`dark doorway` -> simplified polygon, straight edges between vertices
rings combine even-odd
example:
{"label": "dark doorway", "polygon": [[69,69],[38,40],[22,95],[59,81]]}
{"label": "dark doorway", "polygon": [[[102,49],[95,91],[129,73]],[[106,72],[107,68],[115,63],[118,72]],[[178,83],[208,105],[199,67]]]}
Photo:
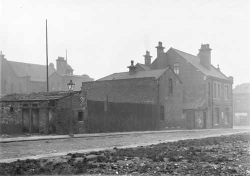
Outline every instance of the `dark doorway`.
{"label": "dark doorway", "polygon": [[195,129],[195,111],[193,110],[187,110],[186,113],[186,128],[189,129]]}
{"label": "dark doorway", "polygon": [[203,120],[204,124],[202,125],[204,125],[204,129],[206,129],[206,125],[207,117],[207,112],[205,111],[203,111]]}
{"label": "dark doorway", "polygon": [[39,133],[39,109],[32,109],[32,133]]}
{"label": "dark doorway", "polygon": [[23,128],[23,133],[29,133],[29,128],[30,120],[30,116],[29,109],[24,109],[22,110],[22,114]]}

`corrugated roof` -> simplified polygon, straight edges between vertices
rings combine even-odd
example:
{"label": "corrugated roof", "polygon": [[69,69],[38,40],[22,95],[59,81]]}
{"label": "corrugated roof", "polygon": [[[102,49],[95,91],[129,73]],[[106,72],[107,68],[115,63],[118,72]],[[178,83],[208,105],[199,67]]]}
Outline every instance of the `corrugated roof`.
{"label": "corrugated roof", "polygon": [[180,55],[194,66],[203,73],[208,76],[216,77],[217,78],[229,80],[229,78],[224,75],[224,74],[219,71],[211,64],[210,70],[208,69],[207,69],[200,64],[200,60],[198,56],[192,55],[176,49],[172,48],[170,48]]}
{"label": "corrugated roof", "polygon": [[[21,77],[30,76],[31,80],[33,81],[42,82],[46,81],[46,65],[42,65],[26,63],[12,61],[8,61],[8,62],[18,77]],[[53,67],[49,66],[49,75],[56,71],[55,70]]]}
{"label": "corrugated roof", "polygon": [[240,85],[235,87],[235,89],[233,91],[234,95],[235,94],[250,93],[250,83],[244,83]]}
{"label": "corrugated roof", "polygon": [[157,79],[169,68],[165,68],[165,69],[154,70],[144,71],[137,71],[136,73],[132,74],[131,74],[128,72],[115,73],[105,77],[98,80],[96,81],[112,80],[129,79],[144,78],[148,78],[152,77],[156,79]]}

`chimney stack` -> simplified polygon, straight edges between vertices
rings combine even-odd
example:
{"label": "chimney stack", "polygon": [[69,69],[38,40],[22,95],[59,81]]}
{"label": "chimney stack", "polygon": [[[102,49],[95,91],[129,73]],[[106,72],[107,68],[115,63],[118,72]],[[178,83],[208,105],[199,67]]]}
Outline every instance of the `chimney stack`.
{"label": "chimney stack", "polygon": [[145,64],[146,66],[150,66],[151,64],[151,57],[153,56],[150,56],[150,52],[148,51],[146,51],[146,55],[144,55],[145,60]]}
{"label": "chimney stack", "polygon": [[161,57],[161,56],[164,52],[164,48],[166,48],[162,46],[162,42],[159,41],[158,44],[157,48],[156,46],[157,50],[157,58]]}
{"label": "chimney stack", "polygon": [[128,66],[129,70],[129,73],[132,74],[136,73],[136,66],[134,66],[134,62],[135,61],[131,60],[131,64],[132,65]]}
{"label": "chimney stack", "polygon": [[212,50],[209,46],[209,44],[201,44],[201,48],[199,50],[198,56],[200,59],[200,64],[205,67],[205,68],[210,69],[211,61],[211,50]]}

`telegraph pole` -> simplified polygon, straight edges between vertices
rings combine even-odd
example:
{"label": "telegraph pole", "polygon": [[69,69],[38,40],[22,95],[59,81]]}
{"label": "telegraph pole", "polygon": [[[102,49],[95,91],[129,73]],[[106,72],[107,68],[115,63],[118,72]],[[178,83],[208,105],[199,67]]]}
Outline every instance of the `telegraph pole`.
{"label": "telegraph pole", "polygon": [[46,76],[47,80],[46,78],[47,82],[47,92],[49,92],[49,87],[48,72],[48,41],[47,26],[47,18],[46,20]]}

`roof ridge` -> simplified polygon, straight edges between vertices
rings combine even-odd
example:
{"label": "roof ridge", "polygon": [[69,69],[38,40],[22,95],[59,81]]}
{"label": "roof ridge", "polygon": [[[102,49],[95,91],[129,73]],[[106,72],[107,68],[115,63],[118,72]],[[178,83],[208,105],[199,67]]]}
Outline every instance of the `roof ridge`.
{"label": "roof ridge", "polygon": [[176,49],[172,47],[170,47],[174,50],[176,50],[189,55],[199,58],[197,57],[199,56],[191,54],[180,50]]}
{"label": "roof ridge", "polygon": [[32,63],[21,62],[15,61],[9,61],[8,59],[8,62],[12,62],[24,64],[29,64],[43,66],[47,66],[45,65]]}

